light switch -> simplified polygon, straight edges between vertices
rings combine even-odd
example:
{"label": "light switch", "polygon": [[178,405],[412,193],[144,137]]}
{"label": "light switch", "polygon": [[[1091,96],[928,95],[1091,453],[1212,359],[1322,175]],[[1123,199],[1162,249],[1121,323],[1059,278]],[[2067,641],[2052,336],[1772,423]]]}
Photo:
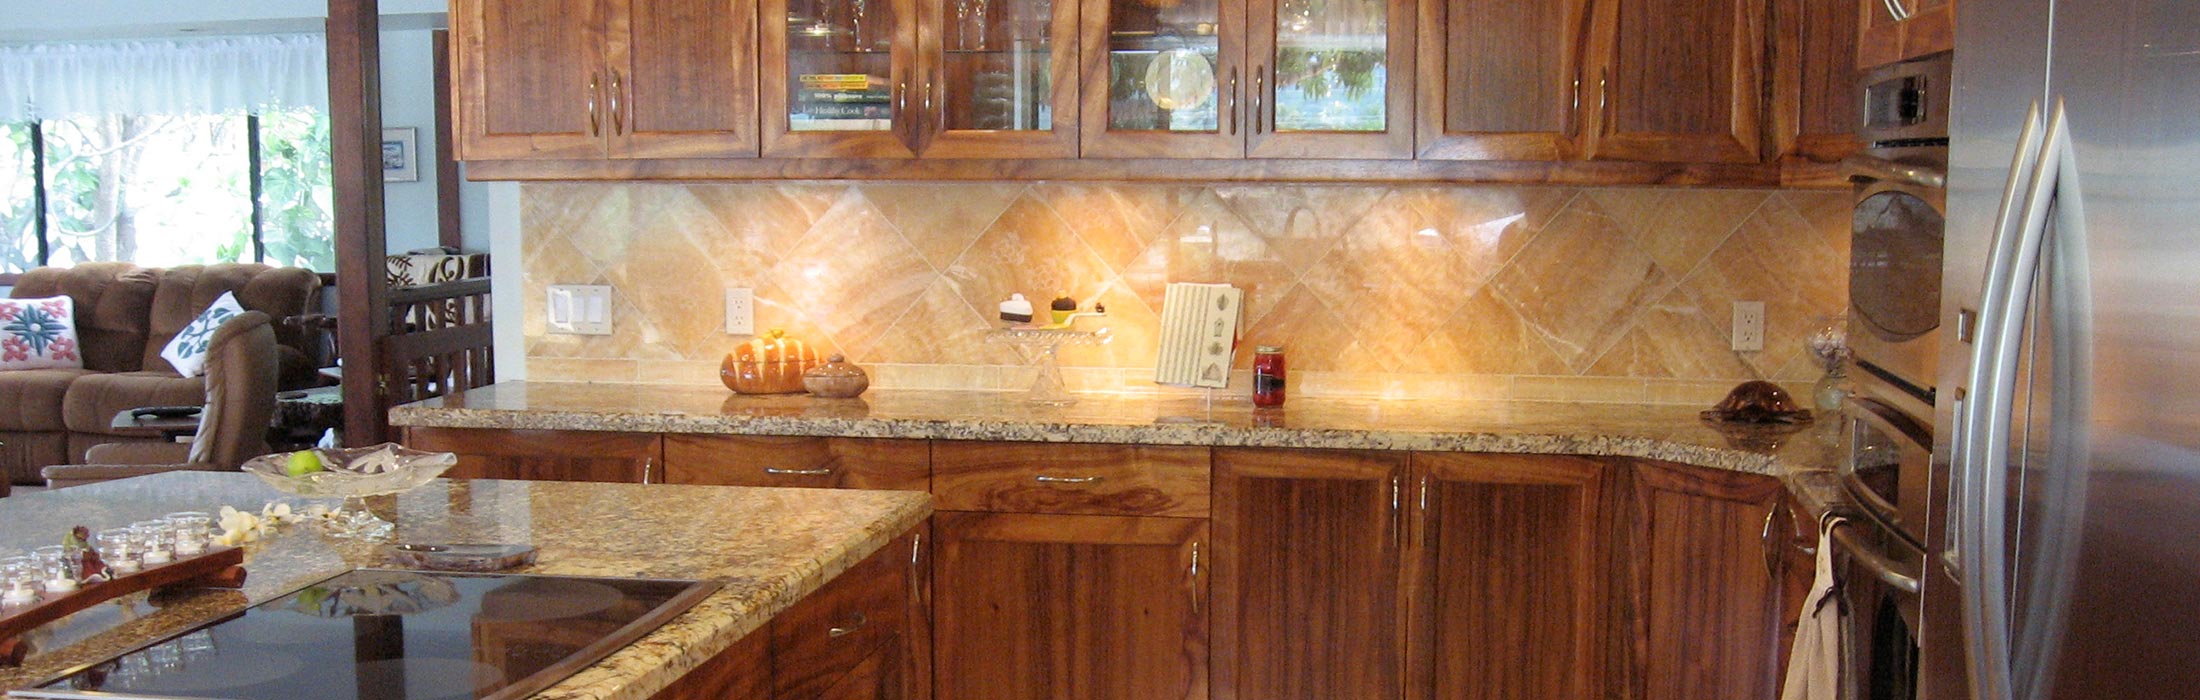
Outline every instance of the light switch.
{"label": "light switch", "polygon": [[547,288],[546,311],[546,324],[548,332],[559,334],[608,335],[611,331],[611,287],[600,285],[552,285]]}

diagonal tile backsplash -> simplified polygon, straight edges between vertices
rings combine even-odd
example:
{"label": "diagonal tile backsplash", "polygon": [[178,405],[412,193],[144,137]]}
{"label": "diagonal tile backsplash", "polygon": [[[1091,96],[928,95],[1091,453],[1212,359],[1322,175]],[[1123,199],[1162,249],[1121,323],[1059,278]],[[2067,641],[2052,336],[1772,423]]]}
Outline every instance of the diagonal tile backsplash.
{"label": "diagonal tile backsplash", "polygon": [[[526,184],[522,194],[524,319],[531,379],[714,384],[718,359],[741,338],[723,333],[723,288],[755,289],[758,328],[781,328],[872,369],[878,387],[1019,388],[1030,376],[1011,349],[984,343],[998,300],[1019,291],[1040,305],[1059,294],[1108,305],[1112,344],[1062,351],[1072,383],[1084,390],[1177,391],[1151,384],[1163,287],[1170,281],[1227,282],[1247,291],[1238,368],[1248,368],[1251,344],[1286,345],[1298,393],[1708,403],[1740,379],[1767,378],[1802,388],[1820,375],[1802,341],[1846,305],[1847,193],[1822,191],[1498,186],[1145,185],[1076,183],[657,184]],[[617,316],[610,336],[551,335],[542,321],[544,287],[551,284],[611,284]],[[1729,305],[1739,299],[1767,303],[1767,351],[1740,353],[1728,350]]]}

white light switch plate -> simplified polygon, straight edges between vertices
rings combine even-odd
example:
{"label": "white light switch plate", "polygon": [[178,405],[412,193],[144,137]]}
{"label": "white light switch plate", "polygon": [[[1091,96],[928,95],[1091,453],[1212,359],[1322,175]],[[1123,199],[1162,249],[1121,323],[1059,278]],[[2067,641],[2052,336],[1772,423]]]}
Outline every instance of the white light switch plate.
{"label": "white light switch plate", "polygon": [[610,335],[611,331],[611,287],[602,285],[552,285],[547,288],[546,311],[546,323],[548,332],[559,334]]}

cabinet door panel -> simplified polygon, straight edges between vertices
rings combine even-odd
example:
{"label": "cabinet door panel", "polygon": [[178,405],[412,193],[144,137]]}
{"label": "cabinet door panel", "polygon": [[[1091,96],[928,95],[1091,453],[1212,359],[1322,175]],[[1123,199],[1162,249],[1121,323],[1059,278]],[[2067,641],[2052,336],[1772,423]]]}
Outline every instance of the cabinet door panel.
{"label": "cabinet door panel", "polygon": [[1778,153],[1822,163],[1834,163],[1854,152],[1859,145],[1856,136],[1861,120],[1861,102],[1855,65],[1857,12],[1843,3],[1808,0],[1774,0],[1774,95],[1772,123]]}
{"label": "cabinet door panel", "polygon": [[1243,98],[1252,81],[1242,70],[1246,0],[1180,0],[1172,3],[1147,0],[1081,0],[1083,67],[1081,137],[1082,153],[1089,158],[1238,158],[1244,156],[1244,129],[1251,122]]}
{"label": "cabinet door panel", "polygon": [[459,463],[443,475],[449,478],[481,478],[642,483],[653,479],[660,455],[659,437],[651,434],[575,431],[464,429],[407,427],[405,445],[416,449],[457,453]]}
{"label": "cabinet door panel", "polygon": [[665,436],[665,483],[679,484],[899,490],[924,491],[929,489],[930,449],[927,441],[842,438],[673,434]]}
{"label": "cabinet door panel", "polygon": [[1195,561],[1208,534],[1205,520],[942,512],[935,517],[938,540],[934,602],[938,698],[1023,700],[1028,698],[1197,700],[1207,696],[1205,585]]}
{"label": "cabinet door panel", "polygon": [[457,0],[452,6],[456,120],[459,127],[461,156],[470,159],[593,158],[604,154],[607,81],[603,50],[603,7],[599,0]]}
{"label": "cabinet door panel", "polygon": [[911,538],[906,536],[892,542],[773,619],[770,625],[773,699],[778,700],[823,700],[827,698],[859,698],[906,700],[911,697],[912,683],[901,660],[911,653],[910,623],[913,601]]}
{"label": "cabinet door panel", "polygon": [[1248,53],[1252,115],[1247,150],[1249,157],[1290,158],[1411,158],[1412,126],[1415,2],[1409,0],[1258,0],[1249,3]]}
{"label": "cabinet door panel", "polygon": [[1596,158],[1645,161],[1754,163],[1760,160],[1761,105],[1765,98],[1761,81],[1764,0],[1620,0],[1609,3],[1606,59],[1597,72],[1601,113],[1600,134],[1591,154]]}
{"label": "cabinet door panel", "polygon": [[1605,499],[1612,463],[1582,456],[1447,454],[1414,454],[1416,519],[1407,558],[1411,610],[1408,699],[1445,700],[1528,698],[1587,700],[1604,696],[1603,670],[1610,530]]}
{"label": "cabinet door panel", "polygon": [[1217,554],[1215,562],[1215,696],[1223,700],[1268,700],[1348,698],[1376,700],[1399,697],[1402,681],[1398,555],[1400,506],[1406,463],[1405,453],[1340,451],[1225,449],[1216,451],[1214,519]]}
{"label": "cabinet door panel", "polygon": [[1454,159],[1559,160],[1579,155],[1580,60],[1588,34],[1587,0],[1426,0],[1421,4],[1419,142],[1421,158]]}
{"label": "cabinet door panel", "polygon": [[611,0],[617,4],[607,32],[609,61],[613,71],[608,89],[617,101],[612,103],[610,155],[619,158],[735,157],[757,155],[758,143],[755,86],[755,6],[752,0]]}
{"label": "cabinet door panel", "polygon": [[934,444],[935,470],[934,491],[939,509],[952,510],[1106,515],[1205,517],[1209,514],[1209,451],[1199,447],[1085,444],[1079,445],[942,441]]}
{"label": "cabinet door panel", "polygon": [[919,0],[923,18],[920,26],[927,122],[923,156],[929,158],[1074,158],[1078,151],[1079,102],[1078,3],[1073,0]]}
{"label": "cabinet door panel", "polygon": [[917,107],[918,47],[916,0],[761,0],[759,31],[763,154],[768,157],[911,158],[916,154],[915,139],[920,120]]}
{"label": "cabinet door panel", "polygon": [[1766,538],[1771,528],[1774,508],[1784,494],[1780,482],[1772,477],[1644,461],[1635,465],[1630,549],[1635,679],[1645,700],[1712,698],[1765,698],[1777,695],[1780,580],[1767,568]]}

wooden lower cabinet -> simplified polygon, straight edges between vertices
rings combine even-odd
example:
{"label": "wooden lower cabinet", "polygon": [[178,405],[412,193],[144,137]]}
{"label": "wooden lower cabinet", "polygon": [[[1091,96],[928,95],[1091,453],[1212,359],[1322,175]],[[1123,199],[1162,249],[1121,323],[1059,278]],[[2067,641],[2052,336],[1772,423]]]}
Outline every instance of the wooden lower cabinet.
{"label": "wooden lower cabinet", "polygon": [[938,545],[934,589],[936,697],[946,700],[1198,700],[1208,697],[1206,557],[1212,557],[1206,520],[1181,518],[946,512],[934,516]]}
{"label": "wooden lower cabinet", "polygon": [[1403,686],[1399,558],[1402,492],[1408,453],[1340,450],[1218,449],[1215,453],[1213,520],[1217,550],[1214,564],[1214,697],[1219,700],[1374,699],[1397,698]]}
{"label": "wooden lower cabinet", "polygon": [[659,436],[651,434],[583,431],[472,429],[407,427],[404,434],[404,445],[418,450],[456,452],[459,463],[443,475],[449,478],[482,478],[644,483],[660,480],[661,449]]}
{"label": "wooden lower cabinet", "polygon": [[677,484],[776,487],[836,488],[925,491],[930,489],[930,444],[923,440],[673,434],[664,436],[664,483]]}
{"label": "wooden lower cabinet", "polygon": [[1611,532],[1607,496],[1615,470],[1613,460],[1569,456],[1417,453],[1413,457],[1412,516],[1405,555],[1408,606],[1408,700],[1508,699],[1585,700],[1604,697],[1603,673]]}
{"label": "wooden lower cabinet", "polygon": [[1621,603],[1630,612],[1614,635],[1626,649],[1627,678],[1635,685],[1628,697],[1650,700],[1753,699],[1775,697],[1779,691],[1782,581],[1780,567],[1768,564],[1768,547],[1787,547],[1784,535],[1775,530],[1775,511],[1786,491],[1778,479],[1767,476],[1639,460],[1632,471],[1632,497],[1624,514],[1628,543],[1622,573],[1628,585]]}
{"label": "wooden lower cabinet", "polygon": [[929,637],[928,618],[921,610],[920,535],[904,535],[773,619],[770,626],[772,700],[916,700],[927,697],[922,640]]}

